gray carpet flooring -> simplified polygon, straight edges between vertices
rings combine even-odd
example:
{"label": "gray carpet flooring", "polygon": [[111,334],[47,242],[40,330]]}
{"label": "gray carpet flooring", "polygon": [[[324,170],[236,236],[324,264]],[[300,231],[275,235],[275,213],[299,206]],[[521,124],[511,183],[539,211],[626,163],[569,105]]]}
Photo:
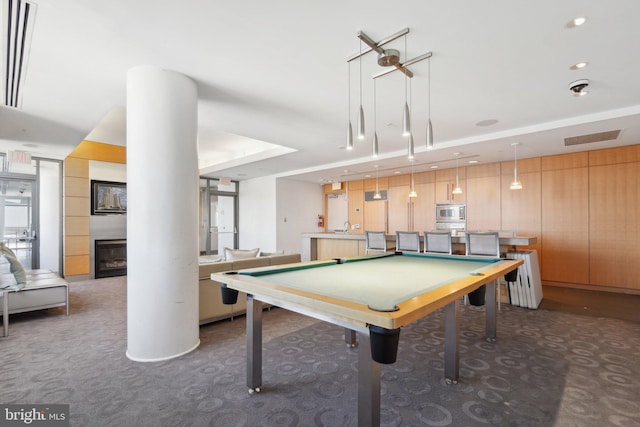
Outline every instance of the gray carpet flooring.
{"label": "gray carpet flooring", "polygon": [[[10,337],[0,338],[0,403],[69,404],[72,426],[356,426],[357,350],[345,347],[342,328],[276,308],[264,314],[264,347],[263,392],[249,396],[245,385],[245,317],[204,326],[200,328],[201,344],[198,349],[177,359],[155,363],[132,362],[126,358],[126,277],[70,283],[71,314],[67,318],[60,309],[12,316]],[[505,306],[498,316],[498,339],[494,344],[484,341],[484,308],[463,306],[461,310],[461,379],[457,385],[447,385],[443,379],[444,312],[438,312],[402,330],[397,363],[382,366],[382,426],[640,426],[640,323],[542,310]]]}

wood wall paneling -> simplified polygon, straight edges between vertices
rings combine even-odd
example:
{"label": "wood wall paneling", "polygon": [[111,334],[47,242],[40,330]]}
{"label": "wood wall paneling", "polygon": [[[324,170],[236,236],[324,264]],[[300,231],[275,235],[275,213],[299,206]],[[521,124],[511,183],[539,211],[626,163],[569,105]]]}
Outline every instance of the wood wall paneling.
{"label": "wood wall paneling", "polygon": [[64,162],[64,177],[79,177],[89,179],[89,164],[88,160],[79,158],[67,157]]}
{"label": "wood wall paneling", "polygon": [[67,197],[90,197],[90,181],[88,178],[72,177],[65,177],[64,182],[64,195]]}
{"label": "wood wall paneling", "polygon": [[88,255],[68,256],[65,255],[64,260],[64,275],[66,276],[85,275],[90,274],[90,256]]}
{"label": "wood wall paneling", "polygon": [[541,255],[542,244],[541,227],[541,183],[540,158],[518,161],[518,176],[523,186],[523,190],[510,190],[510,184],[513,180],[513,162],[501,162],[501,199],[502,203],[501,216],[501,230],[513,230],[518,234],[538,237],[537,243],[525,249],[532,249],[538,252],[541,270],[543,263]]}
{"label": "wood wall paneling", "polygon": [[[626,288],[640,290],[640,246],[639,242],[640,200],[640,161],[631,163],[607,164],[589,167],[589,220],[590,242],[590,283],[601,286]],[[608,153],[606,159],[616,158],[622,160],[622,157]]]}
{"label": "wood wall paneling", "polygon": [[482,176],[471,178],[467,178],[466,182],[467,226],[467,230],[500,230],[502,225],[501,220],[501,180],[500,175],[496,173],[492,176]]}
{"label": "wood wall paneling", "polygon": [[388,198],[388,233],[393,235],[397,231],[405,231],[409,230],[409,199],[408,195],[410,191],[410,185],[395,186],[389,187]]}
{"label": "wood wall paneling", "polygon": [[68,236],[65,240],[64,249],[65,255],[72,256],[87,255],[86,248],[88,248],[90,244],[90,238],[88,234],[84,236]]}
{"label": "wood wall paneling", "polygon": [[319,260],[331,259],[341,257],[354,257],[359,255],[358,240],[336,239],[318,239],[317,244],[317,255]]}
{"label": "wood wall paneling", "polygon": [[[430,182],[415,182],[415,190],[418,197],[412,200],[413,206],[413,223],[411,227],[411,231],[418,231],[421,235],[426,231],[435,229],[435,181],[431,180]],[[436,174],[431,174],[433,178]]]}
{"label": "wood wall paneling", "polygon": [[364,231],[383,231],[387,232],[387,200],[378,200],[372,201],[364,202]]}
{"label": "wood wall paneling", "polygon": [[352,233],[359,234],[363,234],[364,224],[364,195],[362,181],[356,181],[349,184],[348,197],[348,219],[352,226],[359,224],[361,228],[352,230]]}
{"label": "wood wall paneling", "polygon": [[[542,248],[541,255],[543,267],[541,271],[542,280],[558,282],[589,284],[589,201],[588,167],[572,167],[576,165],[586,165],[586,156],[556,156],[552,159],[542,159],[542,191],[541,195],[542,217]],[[576,163],[577,157],[585,157]],[[562,169],[562,165],[569,167]]]}
{"label": "wood wall paneling", "polygon": [[89,216],[81,217],[66,216],[64,219],[65,231],[65,236],[90,236],[90,221]]}
{"label": "wood wall paneling", "polygon": [[632,162],[640,162],[640,145],[632,145],[634,146],[629,146],[613,148],[610,149],[596,150],[588,152],[589,158],[589,166],[597,166],[617,164]]}
{"label": "wood wall paneling", "polygon": [[89,197],[65,197],[64,205],[65,211],[65,217],[70,216],[84,216],[89,217],[90,211],[90,201]]}
{"label": "wood wall paneling", "polygon": [[409,174],[405,174],[407,175],[393,175],[389,177],[388,178],[389,187],[398,186],[410,185],[411,180]]}

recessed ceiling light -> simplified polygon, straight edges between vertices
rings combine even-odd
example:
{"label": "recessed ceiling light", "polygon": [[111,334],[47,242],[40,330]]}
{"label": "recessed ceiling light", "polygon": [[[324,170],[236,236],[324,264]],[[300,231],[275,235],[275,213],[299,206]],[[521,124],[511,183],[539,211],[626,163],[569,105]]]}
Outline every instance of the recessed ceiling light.
{"label": "recessed ceiling light", "polygon": [[575,64],[570,67],[571,70],[577,70],[585,68],[588,64],[588,62],[580,62]]}
{"label": "recessed ceiling light", "polygon": [[433,165],[429,167],[432,169],[436,169],[440,166],[436,165]]}
{"label": "recessed ceiling light", "polygon": [[399,174],[402,172],[398,171],[394,171],[394,174]]}
{"label": "recessed ceiling light", "polygon": [[577,27],[583,25],[586,21],[587,20],[586,17],[578,17],[574,19],[567,24],[568,27],[571,28]]}
{"label": "recessed ceiling light", "polygon": [[476,126],[490,126],[495,124],[498,123],[498,120],[494,119],[486,119],[488,120],[483,120],[476,123]]}
{"label": "recessed ceiling light", "polygon": [[478,160],[469,160],[468,163],[470,164],[474,164],[478,163]]}
{"label": "recessed ceiling light", "polygon": [[368,174],[367,175],[366,173],[365,178],[369,178],[373,175]]}

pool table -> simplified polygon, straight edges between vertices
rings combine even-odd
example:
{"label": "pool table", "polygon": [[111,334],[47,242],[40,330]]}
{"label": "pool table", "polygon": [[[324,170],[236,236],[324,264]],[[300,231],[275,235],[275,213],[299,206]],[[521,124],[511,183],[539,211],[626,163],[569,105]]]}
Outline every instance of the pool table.
{"label": "pool table", "polygon": [[221,283],[223,303],[234,303],[240,291],[247,293],[247,384],[250,392],[259,391],[262,383],[262,302],[271,304],[345,327],[345,341],[354,346],[356,332],[359,347],[358,380],[358,426],[377,426],[380,422],[380,364],[395,363],[401,328],[445,306],[445,378],[449,383],[458,381],[459,302],[463,296],[486,284],[486,335],[489,340],[496,339],[496,311],[495,284],[497,280],[523,263],[522,260],[509,260],[486,257],[423,254],[402,252],[341,259],[301,263],[212,274],[211,279]]}

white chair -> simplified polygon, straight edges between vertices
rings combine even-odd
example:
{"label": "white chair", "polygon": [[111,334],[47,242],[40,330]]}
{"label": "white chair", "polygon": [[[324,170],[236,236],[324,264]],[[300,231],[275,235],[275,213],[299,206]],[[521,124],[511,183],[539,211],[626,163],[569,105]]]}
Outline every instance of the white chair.
{"label": "white chair", "polygon": [[424,231],[424,253],[431,253],[452,254],[451,232],[447,231]]}
{"label": "white chair", "polygon": [[368,254],[371,252],[386,252],[386,236],[383,231],[379,232],[371,231],[365,231],[366,242],[365,253]]}
{"label": "white chair", "polygon": [[404,251],[409,252],[420,252],[420,241],[419,232],[396,231],[396,251],[400,252]]}
{"label": "white chair", "polygon": [[[494,231],[490,232],[466,232],[466,255],[477,256],[487,256],[500,258],[500,250],[499,233]],[[497,280],[498,296],[498,310],[501,311],[501,280]]]}

